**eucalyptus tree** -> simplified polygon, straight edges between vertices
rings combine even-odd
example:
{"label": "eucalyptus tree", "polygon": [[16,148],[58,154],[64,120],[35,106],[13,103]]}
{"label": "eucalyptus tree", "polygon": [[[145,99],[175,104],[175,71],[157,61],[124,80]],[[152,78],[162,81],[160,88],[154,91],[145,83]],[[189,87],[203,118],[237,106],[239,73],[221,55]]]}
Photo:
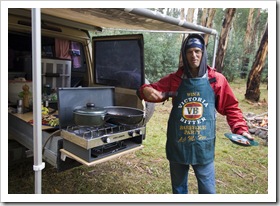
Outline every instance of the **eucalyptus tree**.
{"label": "eucalyptus tree", "polygon": [[227,47],[229,33],[230,33],[231,26],[233,18],[235,14],[236,10],[235,8],[229,8],[225,10],[225,18],[223,19],[221,32],[220,34],[219,45],[218,43],[217,57],[215,63],[216,67],[218,72],[222,72],[223,68],[223,64]]}
{"label": "eucalyptus tree", "polygon": [[249,11],[248,17],[246,30],[244,40],[244,50],[242,58],[242,63],[241,68],[240,77],[244,79],[244,77],[245,79],[247,74],[249,62],[250,60],[249,56],[252,51],[252,49],[251,42],[250,42],[253,30],[252,27],[253,29],[252,23],[253,25],[254,8],[250,8]]}
{"label": "eucalyptus tree", "polygon": [[260,88],[259,90],[261,79],[261,74],[264,68],[264,66],[266,62],[266,58],[268,51],[268,25],[267,23],[265,31],[261,40],[258,50],[256,54],[255,59],[248,77],[245,98],[252,101],[259,101],[260,97]]}

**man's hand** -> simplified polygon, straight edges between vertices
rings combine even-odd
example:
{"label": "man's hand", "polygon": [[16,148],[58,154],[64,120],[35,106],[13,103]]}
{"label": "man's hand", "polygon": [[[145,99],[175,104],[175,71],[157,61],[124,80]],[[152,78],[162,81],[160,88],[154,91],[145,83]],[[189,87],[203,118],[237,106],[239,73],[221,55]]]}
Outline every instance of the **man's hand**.
{"label": "man's hand", "polygon": [[162,93],[151,87],[146,87],[143,89],[143,93],[145,97],[148,101],[157,102],[162,101],[164,97],[163,97]]}
{"label": "man's hand", "polygon": [[254,140],[254,137],[250,136],[252,135],[247,132],[244,132],[241,134],[251,140]]}

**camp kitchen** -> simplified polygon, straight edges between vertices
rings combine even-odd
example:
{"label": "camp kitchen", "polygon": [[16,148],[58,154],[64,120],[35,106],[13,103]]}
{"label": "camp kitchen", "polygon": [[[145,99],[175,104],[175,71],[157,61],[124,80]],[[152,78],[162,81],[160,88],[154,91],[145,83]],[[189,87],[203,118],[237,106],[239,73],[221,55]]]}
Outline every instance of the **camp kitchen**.
{"label": "camp kitchen", "polygon": [[[158,32],[168,31],[185,33],[192,32],[198,32],[217,35],[215,30],[199,26],[170,17],[145,9],[132,8],[128,9],[74,8],[40,8],[41,27],[40,64],[41,70],[39,77],[32,66],[32,49],[32,28],[34,17],[32,18],[32,9],[9,8],[8,12],[9,78],[9,108],[8,125],[9,141],[16,141],[27,149],[22,152],[28,156],[36,156],[42,152],[43,160],[54,166],[59,172],[81,165],[93,166],[97,164],[143,148],[142,144],[146,137],[146,125],[153,113],[154,105],[140,100],[136,94],[137,88],[146,82],[144,64],[144,40],[141,31]],[[109,28],[139,31],[140,34],[111,36],[92,36],[89,31],[102,32],[102,28]],[[41,116],[45,119],[40,126],[34,118],[34,108],[39,109],[32,98],[38,94],[42,100],[42,107],[48,110]],[[42,135],[38,140],[34,136],[34,129],[40,128]],[[41,170],[43,166],[35,163],[34,170]],[[42,151],[37,151],[36,141],[42,147]],[[40,78],[42,79],[40,86],[34,83]],[[10,150],[15,151],[17,147]]]}

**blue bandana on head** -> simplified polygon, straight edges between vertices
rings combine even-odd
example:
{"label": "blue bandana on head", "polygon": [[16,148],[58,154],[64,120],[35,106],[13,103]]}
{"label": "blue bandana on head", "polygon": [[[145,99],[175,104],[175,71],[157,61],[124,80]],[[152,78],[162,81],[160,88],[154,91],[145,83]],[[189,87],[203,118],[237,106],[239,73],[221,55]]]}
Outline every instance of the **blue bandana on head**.
{"label": "blue bandana on head", "polygon": [[198,77],[202,77],[206,74],[207,70],[207,55],[206,48],[204,44],[204,41],[203,36],[202,36],[198,34],[190,34],[188,38],[185,39],[182,45],[181,51],[182,55],[183,66],[184,68],[184,73],[186,74],[187,78],[193,78],[193,77],[189,70],[190,67],[186,57],[187,49],[196,47],[202,50],[203,54],[202,55],[201,62],[199,66],[199,68]]}
{"label": "blue bandana on head", "polygon": [[186,46],[186,50],[190,48],[192,48],[196,47],[201,49],[202,51],[204,46],[200,39],[196,38],[190,38],[187,43]]}

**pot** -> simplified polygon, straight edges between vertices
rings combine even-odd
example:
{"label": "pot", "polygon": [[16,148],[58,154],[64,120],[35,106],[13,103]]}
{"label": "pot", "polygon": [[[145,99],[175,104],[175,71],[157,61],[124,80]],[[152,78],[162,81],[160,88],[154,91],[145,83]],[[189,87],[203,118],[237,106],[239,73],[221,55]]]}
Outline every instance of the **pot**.
{"label": "pot", "polygon": [[114,124],[133,125],[137,125],[144,122],[144,113],[142,110],[134,108],[129,107],[117,106],[108,106],[104,108],[107,112],[106,116],[108,116],[108,120],[107,121]]}
{"label": "pot", "polygon": [[88,104],[84,107],[79,107],[75,108],[73,112],[74,122],[77,125],[81,126],[85,126],[98,127],[103,125],[106,121],[106,117],[107,111],[103,108],[95,107],[95,104],[91,103],[86,103]]}

